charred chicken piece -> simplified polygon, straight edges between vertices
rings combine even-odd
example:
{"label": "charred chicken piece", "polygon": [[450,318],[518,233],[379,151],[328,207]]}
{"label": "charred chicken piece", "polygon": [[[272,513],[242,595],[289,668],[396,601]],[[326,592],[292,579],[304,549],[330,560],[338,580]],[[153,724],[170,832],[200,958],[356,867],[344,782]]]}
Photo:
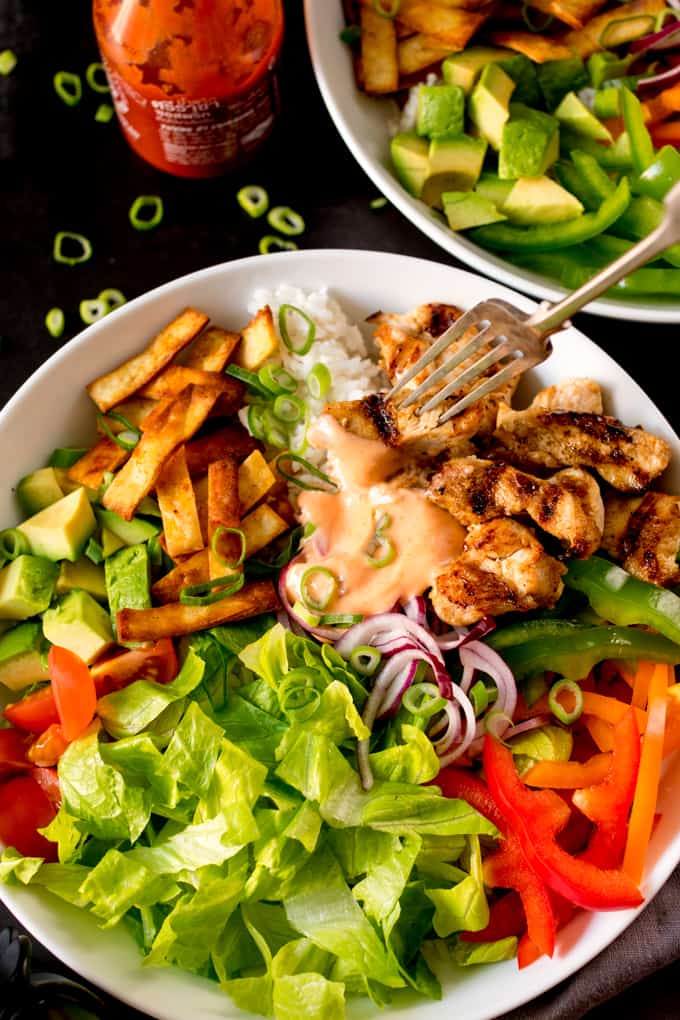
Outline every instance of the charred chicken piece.
{"label": "charred chicken piece", "polygon": [[603,415],[603,404],[601,388],[597,382],[588,378],[576,377],[566,379],[539,392],[534,398],[530,406],[531,410],[568,410]]}
{"label": "charred chicken piece", "polygon": [[612,494],[605,499],[605,523],[602,548],[632,574],[643,580],[663,586],[680,584],[680,565],[676,560],[680,547],[680,498],[660,492],[649,492],[642,497],[628,498]]}

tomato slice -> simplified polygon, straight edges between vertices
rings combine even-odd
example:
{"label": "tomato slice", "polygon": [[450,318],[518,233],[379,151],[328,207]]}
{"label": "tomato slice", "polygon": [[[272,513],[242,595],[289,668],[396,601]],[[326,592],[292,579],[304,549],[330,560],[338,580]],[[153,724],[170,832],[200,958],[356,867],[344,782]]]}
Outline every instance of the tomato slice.
{"label": "tomato slice", "polygon": [[117,690],[139,679],[147,679],[164,685],[176,677],[178,670],[178,662],[173,643],[170,638],[164,638],[152,645],[121,653],[96,663],[91,668],[91,674],[94,679],[98,696]]}
{"label": "tomato slice", "polygon": [[69,745],[69,741],[66,739],[63,728],[60,724],[53,724],[31,744],[27,753],[27,757],[32,764],[39,767],[48,767],[56,765],[59,759]]}
{"label": "tomato slice", "polygon": [[42,857],[51,862],[57,861],[57,845],[47,840],[37,830],[48,825],[56,815],[56,808],[36,780],[28,776],[19,776],[0,784],[0,841],[7,846],[12,846],[24,856],[35,857]]}
{"label": "tomato slice", "polygon": [[69,742],[77,739],[92,721],[95,712],[97,696],[93,679],[85,662],[68,649],[53,645],[48,653],[48,669],[53,693],[65,739]]}
{"label": "tomato slice", "polygon": [[31,771],[30,775],[38,784],[51,802],[58,807],[61,805],[61,793],[57,769],[49,767],[33,767]]}
{"label": "tomato slice", "polygon": [[30,768],[30,763],[26,756],[27,746],[25,736],[16,729],[0,729],[0,780]]}
{"label": "tomato slice", "polygon": [[7,706],[4,711],[4,718],[22,730],[41,735],[49,726],[60,722],[51,684],[34,692],[21,700]]}

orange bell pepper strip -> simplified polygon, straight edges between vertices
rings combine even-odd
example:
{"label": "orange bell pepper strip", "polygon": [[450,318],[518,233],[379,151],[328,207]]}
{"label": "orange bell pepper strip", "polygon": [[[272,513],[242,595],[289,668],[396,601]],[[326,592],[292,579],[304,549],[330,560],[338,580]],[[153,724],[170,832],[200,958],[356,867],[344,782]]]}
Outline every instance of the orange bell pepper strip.
{"label": "orange bell pepper strip", "polygon": [[645,710],[647,703],[649,688],[654,668],[654,664],[649,662],[641,662],[635,674],[631,704],[636,707]]}
{"label": "orange bell pepper strip", "polygon": [[641,103],[645,124],[652,125],[664,121],[673,115],[680,112],[680,84],[676,84],[664,90],[654,97]]}
{"label": "orange bell pepper strip", "polygon": [[666,721],[663,753],[665,757],[672,753],[680,748],[680,683],[676,683],[669,687],[667,694],[667,706]]}
{"label": "orange bell pepper strip", "polygon": [[608,773],[612,756],[611,753],[594,754],[588,761],[582,763],[577,761],[540,761],[535,764],[524,774],[523,778],[526,785],[534,787],[547,787],[553,789],[579,789],[597,784],[603,781]]}
{"label": "orange bell pepper strip", "polygon": [[[583,692],[583,715],[589,715],[594,716],[612,725],[616,725],[630,708],[626,703],[612,697],[608,697],[594,692]],[[635,712],[639,730],[643,731],[646,724],[646,713],[640,708],[636,708]]]}
{"label": "orange bell pepper strip", "polygon": [[595,716],[587,716],[582,717],[584,725],[588,731],[593,741],[601,753],[611,752],[613,748],[613,728],[611,724]]}
{"label": "orange bell pepper strip", "polygon": [[642,876],[645,858],[654,822],[663,753],[669,684],[673,676],[672,668],[664,664],[657,664],[654,669],[649,687],[647,722],[644,734],[637,783],[631,811],[622,871],[638,884]]}

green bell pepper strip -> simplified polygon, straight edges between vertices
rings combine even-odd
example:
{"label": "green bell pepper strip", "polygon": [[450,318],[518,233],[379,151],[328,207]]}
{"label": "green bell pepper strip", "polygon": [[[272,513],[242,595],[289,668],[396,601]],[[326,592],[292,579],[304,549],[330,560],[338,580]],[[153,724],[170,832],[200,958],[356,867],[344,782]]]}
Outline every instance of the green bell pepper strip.
{"label": "green bell pepper strip", "polygon": [[572,635],[576,633],[581,629],[579,624],[572,621],[553,618],[548,619],[542,619],[522,620],[506,626],[501,626],[485,639],[485,643],[497,651],[523,644],[538,638],[547,639]]}
{"label": "green bell pepper strip", "polygon": [[652,628],[680,646],[680,597],[668,590],[635,577],[619,566],[603,558],[595,556],[586,560],[572,561],[564,578],[565,585],[586,595],[593,609],[604,619],[621,626],[644,625]]}
{"label": "green bell pepper strip", "polygon": [[587,68],[593,88],[600,89],[605,81],[619,78],[626,74],[629,67],[635,60],[635,54],[620,58],[614,53],[606,50],[593,53],[587,60]]}
{"label": "green bell pepper strip", "polygon": [[672,186],[680,180],[680,154],[674,146],[666,145],[661,148],[654,159],[636,180],[635,191],[640,194],[661,202]]}
{"label": "green bell pepper strip", "polygon": [[632,165],[632,158],[630,140],[627,132],[623,132],[612,144],[606,145],[589,138],[565,127],[560,127],[560,151],[568,155],[573,150],[585,151],[594,157],[603,168],[608,169],[628,170]]}
{"label": "green bell pepper strip", "polygon": [[638,99],[629,89],[624,87],[621,91],[621,107],[626,130],[630,139],[631,147],[632,164],[637,174],[642,174],[655,158],[655,152],[650,134],[645,124],[642,108]]}
{"label": "green bell pepper strip", "polygon": [[576,289],[597,273],[609,260],[594,261],[585,245],[577,245],[572,248],[563,249],[558,252],[526,253],[511,253],[505,256],[513,265],[553,279],[567,289]]}
{"label": "green bell pepper strip", "polygon": [[[661,202],[646,196],[633,197],[626,208],[616,222],[613,231],[616,235],[633,241],[643,239],[658,226],[664,216],[664,208]],[[680,244],[675,244],[664,251],[663,258],[672,265],[680,267]]]}
{"label": "green bell pepper strip", "polygon": [[[590,240],[588,244],[578,245],[555,252],[533,253],[513,253],[508,256],[508,260],[519,267],[554,279],[567,289],[576,289],[632,246],[629,242],[605,234]],[[606,292],[606,296],[617,297],[680,295],[680,269],[664,267],[658,259],[650,266],[636,270],[629,274]]]}
{"label": "green bell pepper strip", "polygon": [[620,115],[620,89],[612,86],[600,89],[595,94],[593,102],[593,111],[598,118],[604,119],[615,118]]}
{"label": "green bell pepper strip", "polygon": [[523,228],[503,223],[497,223],[477,228],[468,235],[476,243],[494,250],[534,252],[552,251],[584,242],[608,229],[625,211],[631,199],[627,178],[622,178],[613,194],[603,202],[597,211],[585,213],[570,221]]}
{"label": "green bell pepper strip", "polygon": [[644,268],[636,271],[617,283],[611,292],[621,295],[630,296],[680,296],[680,269],[674,268]]}
{"label": "green bell pepper strip", "polygon": [[559,183],[577,197],[589,211],[596,211],[605,199],[609,197],[615,190],[615,184],[593,156],[577,149],[570,153],[571,163],[560,161],[554,167]]}

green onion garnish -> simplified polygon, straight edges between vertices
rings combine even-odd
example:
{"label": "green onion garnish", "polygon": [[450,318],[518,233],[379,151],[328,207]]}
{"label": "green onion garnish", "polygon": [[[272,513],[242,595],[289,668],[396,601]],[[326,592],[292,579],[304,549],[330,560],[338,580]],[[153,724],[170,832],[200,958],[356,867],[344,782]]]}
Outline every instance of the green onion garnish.
{"label": "green onion garnish", "polygon": [[[110,92],[110,88],[106,78],[104,66],[101,62],[94,62],[88,65],[85,74],[86,81],[89,87],[94,91],[102,94]],[[105,80],[99,82],[96,77],[101,74]]]}
{"label": "green onion garnish", "polygon": [[114,115],[114,110],[110,103],[101,103],[97,108],[94,118],[97,123],[109,123]]}
{"label": "green onion garnish", "polygon": [[274,399],[272,411],[274,417],[285,424],[294,424],[304,419],[307,408],[303,400],[293,395],[281,394]]}
{"label": "green onion garnish", "polygon": [[399,12],[401,5],[401,0],[373,0],[374,7],[377,13],[386,18],[393,19],[396,17]]}
{"label": "green onion garnish", "polygon": [[489,691],[483,682],[479,679],[471,688],[469,692],[469,699],[472,704],[476,718],[485,712],[489,703]]}
{"label": "green onion garnish", "polygon": [[364,676],[372,676],[378,668],[382,659],[381,653],[376,649],[367,645],[356,647],[351,653],[349,659],[350,664],[357,673]]}
{"label": "green onion garnish", "polygon": [[387,205],[387,197],[381,196],[374,199],[370,202],[370,208],[373,210],[379,210],[383,208]]}
{"label": "green onion garnish", "polygon": [[[282,304],[279,309],[278,316],[278,320],[279,330],[283,341],[287,349],[298,356],[302,356],[308,353],[314,343],[316,335],[316,324],[304,311],[296,306],[289,304]],[[287,323],[287,317],[290,313],[296,315],[300,318],[307,324],[307,334],[301,346],[295,347],[289,333]]]}
{"label": "green onion garnish", "polygon": [[263,215],[267,210],[269,206],[269,197],[267,192],[263,187],[255,185],[246,185],[238,191],[236,197],[239,204],[246,213],[253,218],[257,218]]}
{"label": "green onion garnish", "polygon": [[273,235],[266,235],[260,239],[258,246],[259,253],[263,255],[269,254],[273,251],[287,251],[298,250],[298,245],[292,241],[283,239]]}
{"label": "green onion garnish", "polygon": [[31,553],[30,545],[28,540],[24,534],[16,528],[8,528],[0,532],[0,558],[7,560],[13,560],[19,556]]}
{"label": "green onion garnish", "polygon": [[45,325],[50,335],[57,340],[63,333],[65,325],[65,318],[63,310],[55,306],[49,310],[45,317]]}
{"label": "green onion garnish", "polygon": [[402,698],[402,706],[413,715],[426,719],[431,717],[446,707],[447,701],[441,695],[437,685],[429,682],[422,682],[410,686],[405,692]]}
{"label": "green onion garnish", "polygon": [[323,399],[328,392],[331,386],[332,380],[330,372],[327,366],[319,361],[310,371],[305,381],[308,390],[313,399]]}
{"label": "green onion garnish", "polygon": [[98,300],[106,303],[108,312],[112,311],[117,308],[126,303],[127,300],[121,291],[115,288],[106,288],[99,293]]}
{"label": "green onion garnish", "polygon": [[247,414],[247,426],[250,433],[255,439],[264,440],[264,423],[263,416],[266,409],[263,404],[253,404],[248,407]]}
{"label": "green onion garnish", "polygon": [[321,617],[320,626],[341,626],[346,627],[351,626],[362,621],[363,616],[359,614],[328,614]]}
{"label": "green onion garnish", "polygon": [[303,233],[305,229],[305,222],[301,215],[288,207],[282,206],[277,206],[270,210],[267,217],[269,223],[272,228],[287,236],[297,236]]}
{"label": "green onion garnish", "polygon": [[12,50],[6,49],[0,53],[0,74],[4,76],[11,74],[18,62],[16,55]]}
{"label": "green onion garnish", "polygon": [[253,391],[263,396],[270,398],[273,394],[267,387],[263,385],[257,373],[251,371],[236,365],[229,365],[225,371],[226,374],[235,379],[246,384]]}
{"label": "green onion garnish", "polygon": [[85,549],[85,554],[94,564],[98,565],[102,563],[104,559],[103,550],[102,546],[94,538],[90,538]]}
{"label": "green onion garnish", "polygon": [[85,448],[56,448],[51,455],[46,466],[60,468],[69,468],[89,451]]}
{"label": "green onion garnish", "polygon": [[293,606],[292,610],[293,616],[298,618],[309,627],[314,627],[319,625],[321,617],[317,614],[312,612],[306,607],[302,601],[296,601]]}
{"label": "green onion garnish", "polygon": [[264,440],[276,448],[285,449],[289,446],[289,434],[283,423],[276,419],[273,414],[269,409],[265,408],[262,415],[262,419],[264,431]]}
{"label": "green onion garnish", "polygon": [[385,567],[392,563],[396,556],[396,550],[392,541],[385,533],[391,524],[391,518],[389,514],[385,513],[377,521],[370,551],[365,554],[369,565],[377,569]]}
{"label": "green onion garnish", "polygon": [[[141,437],[141,431],[137,428],[122,415],[114,411],[110,411],[105,415],[99,412],[97,415],[97,422],[106,436],[123,449],[129,451],[134,449]],[[116,421],[124,426],[124,431],[118,434],[114,434],[106,422],[106,417]]]}
{"label": "green onion garnish", "polygon": [[88,325],[98,321],[108,313],[109,309],[107,303],[98,299],[83,299],[79,304],[79,313],[82,321]]}
{"label": "green onion garnish", "polygon": [[65,104],[69,106],[74,106],[78,104],[82,97],[82,85],[80,77],[78,74],[66,71],[58,71],[53,78],[53,82],[56,93]]}
{"label": "green onion garnish", "polygon": [[[312,566],[303,572],[300,582],[300,597],[306,608],[313,612],[322,613],[326,610],[338,592],[339,586],[339,578],[329,569],[322,566]],[[312,590],[312,586],[319,587],[319,581],[323,590],[319,597]]]}
{"label": "green onion garnish", "polygon": [[362,33],[359,25],[349,25],[340,32],[339,35],[340,41],[351,46],[355,46],[360,42]]}
{"label": "green onion garnish", "polygon": [[538,24],[533,21],[531,7],[528,2],[523,2],[521,10],[521,15],[525,24],[530,31],[536,33],[541,33],[547,29],[554,19],[554,14],[546,14],[542,23]]}
{"label": "green onion garnish", "polygon": [[[551,712],[563,725],[568,725],[579,719],[583,710],[583,696],[580,686],[572,680],[562,679],[551,686],[548,696],[548,704]],[[574,707],[568,711],[561,703],[559,699],[564,692],[571,694],[574,700]]]}
{"label": "green onion garnish", "polygon": [[207,605],[211,604],[236,593],[244,586],[244,574],[233,574],[194,585],[186,586],[180,591],[179,598],[180,602],[187,605]]}
{"label": "green onion garnish", "polygon": [[[93,251],[91,242],[84,236],[80,234],[66,231],[60,231],[55,236],[53,246],[53,257],[56,262],[71,266],[86,262],[91,258]],[[70,243],[77,244],[80,248],[80,254],[73,256],[69,256],[64,253],[63,248],[66,243]]]}
{"label": "green onion garnish", "polygon": [[263,386],[273,394],[277,395],[282,394],[290,394],[295,393],[297,386],[297,382],[293,376],[280,364],[267,363],[258,370],[258,377]]}
{"label": "green onion garnish", "polygon": [[321,697],[318,691],[312,687],[297,683],[297,684],[281,691],[279,695],[280,709],[285,713],[295,713],[299,722],[309,717],[318,707]]}
{"label": "green onion garnish", "polygon": [[129,220],[134,229],[141,231],[147,231],[155,228],[162,222],[164,211],[162,198],[157,195],[143,195],[137,197],[132,204],[129,211]]}
{"label": "green onion garnish", "polygon": [[308,524],[304,527],[298,526],[287,535],[283,544],[274,558],[266,560],[250,558],[246,564],[246,571],[249,577],[256,576],[268,576],[285,566],[297,552],[301,541],[307,536]]}
{"label": "green onion garnish", "polygon": [[[211,551],[219,563],[227,569],[233,570],[239,567],[244,561],[246,554],[246,548],[247,542],[245,532],[241,529],[220,525],[215,530],[212,536],[211,543]],[[234,561],[228,561],[219,553],[218,546],[220,536],[224,534],[232,534],[238,536],[240,543],[240,552],[238,558]]]}
{"label": "green onion garnish", "polygon": [[[275,466],[279,473],[289,482],[303,489],[309,490],[337,492],[338,486],[329,476],[298,454],[286,452],[279,455],[276,459]],[[282,466],[286,461],[300,465],[308,475],[325,483],[325,487],[316,485],[297,474],[285,470]]]}

